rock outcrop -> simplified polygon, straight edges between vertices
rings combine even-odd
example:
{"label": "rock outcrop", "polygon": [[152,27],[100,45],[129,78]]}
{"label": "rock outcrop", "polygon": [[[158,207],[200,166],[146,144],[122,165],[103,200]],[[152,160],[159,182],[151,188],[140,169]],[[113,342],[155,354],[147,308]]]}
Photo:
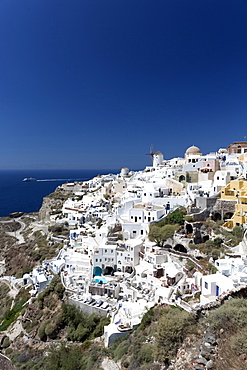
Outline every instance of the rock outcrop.
{"label": "rock outcrop", "polygon": [[41,207],[39,211],[39,220],[44,222],[50,220],[50,215],[58,210],[62,208],[64,201],[69,198],[72,194],[73,193],[67,194],[63,193],[57,189],[56,188],[55,192],[43,198],[43,202]]}

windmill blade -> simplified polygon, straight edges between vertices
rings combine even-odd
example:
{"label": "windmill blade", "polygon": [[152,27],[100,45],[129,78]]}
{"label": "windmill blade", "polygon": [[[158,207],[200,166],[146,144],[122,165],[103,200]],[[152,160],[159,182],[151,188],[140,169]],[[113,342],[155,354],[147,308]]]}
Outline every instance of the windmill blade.
{"label": "windmill blade", "polygon": [[153,157],[155,153],[154,152],[154,148],[153,143],[150,147],[150,152],[145,154],[145,155],[149,155],[151,158],[151,163],[153,163]]}

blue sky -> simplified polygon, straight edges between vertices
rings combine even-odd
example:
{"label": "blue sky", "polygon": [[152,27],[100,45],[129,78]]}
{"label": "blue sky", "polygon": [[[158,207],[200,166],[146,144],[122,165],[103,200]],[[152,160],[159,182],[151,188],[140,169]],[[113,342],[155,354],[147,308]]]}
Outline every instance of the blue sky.
{"label": "blue sky", "polygon": [[234,141],[243,140],[247,133],[246,119],[247,115],[247,1],[239,0],[185,0],[34,0],[0,0],[0,121],[1,125],[0,146],[0,168],[120,168],[125,165],[132,169],[142,169],[151,162],[146,154],[153,143],[154,150],[161,150],[166,158],[183,155],[188,146],[197,145],[204,154],[227,146]]}

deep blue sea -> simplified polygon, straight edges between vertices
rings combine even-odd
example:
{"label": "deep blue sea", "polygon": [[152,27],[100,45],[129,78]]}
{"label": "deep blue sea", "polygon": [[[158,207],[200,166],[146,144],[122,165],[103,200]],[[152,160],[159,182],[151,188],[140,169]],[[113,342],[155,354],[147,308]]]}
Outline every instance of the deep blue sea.
{"label": "deep blue sea", "polygon": [[[43,197],[53,192],[56,187],[66,182],[73,181],[73,180],[84,181],[91,179],[99,174],[117,173],[121,172],[118,170],[0,170],[0,217],[7,216],[13,212],[23,212],[25,213],[36,212],[41,208]],[[32,177],[38,179],[34,182],[23,182],[22,179]]]}

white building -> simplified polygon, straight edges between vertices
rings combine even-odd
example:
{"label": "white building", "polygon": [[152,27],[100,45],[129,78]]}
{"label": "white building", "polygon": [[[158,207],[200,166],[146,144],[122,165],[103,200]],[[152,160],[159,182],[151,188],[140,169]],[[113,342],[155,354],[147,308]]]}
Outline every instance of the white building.
{"label": "white building", "polygon": [[203,305],[210,302],[215,301],[218,296],[231,290],[234,286],[233,280],[226,276],[221,274],[220,272],[215,273],[217,274],[206,275],[202,276],[201,283],[201,289],[200,304]]}
{"label": "white building", "polygon": [[233,154],[228,154],[225,161],[221,161],[220,165],[222,170],[226,171],[230,173],[230,180],[236,179],[237,178],[242,175],[244,166],[243,165],[239,160],[237,155]]}
{"label": "white building", "polygon": [[220,191],[222,187],[225,187],[230,181],[230,172],[225,170],[219,170],[215,172],[214,177],[213,188],[214,186],[214,192],[216,193]]}

